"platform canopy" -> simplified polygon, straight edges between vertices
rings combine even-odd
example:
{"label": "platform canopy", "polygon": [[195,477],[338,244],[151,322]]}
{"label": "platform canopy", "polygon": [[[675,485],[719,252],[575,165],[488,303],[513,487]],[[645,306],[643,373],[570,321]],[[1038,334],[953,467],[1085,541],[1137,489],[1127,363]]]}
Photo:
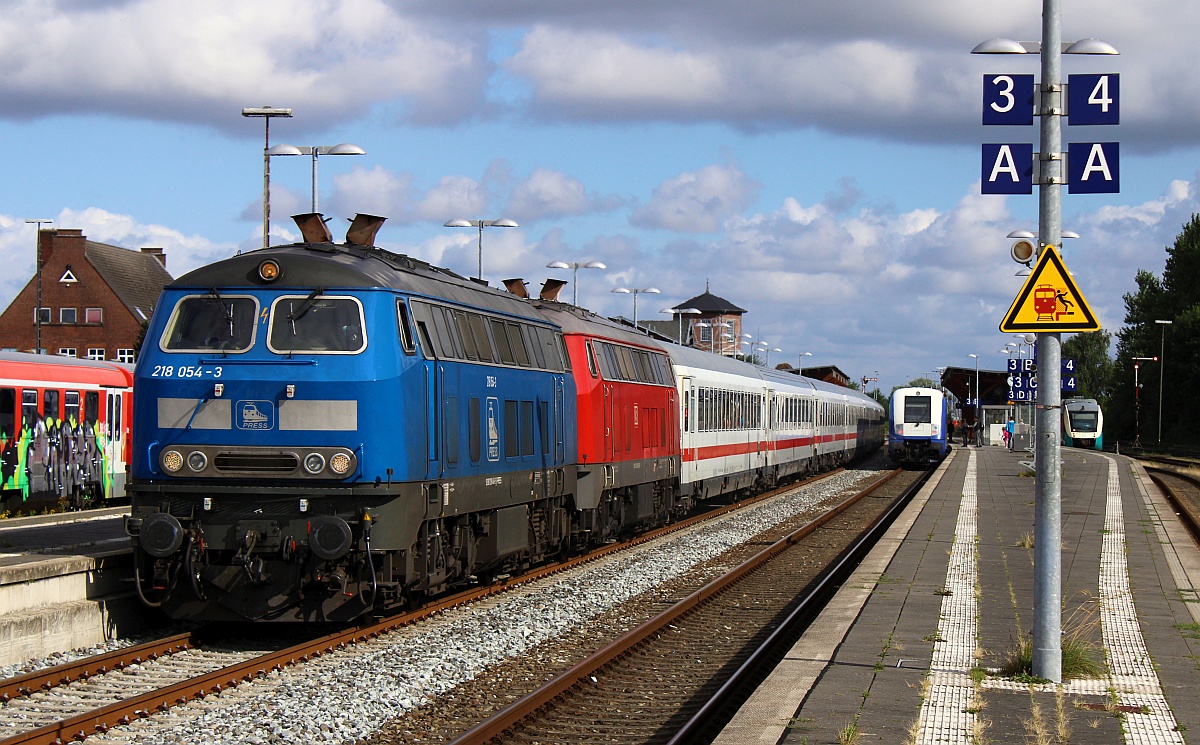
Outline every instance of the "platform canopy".
{"label": "platform canopy", "polygon": [[[966,401],[969,395],[974,398],[976,375],[976,369],[973,365],[969,367],[947,367],[941,377],[941,385],[959,401],[963,414],[963,420],[968,424],[973,424],[975,415],[974,407],[962,406],[961,402]],[[980,369],[978,373],[980,387],[982,391],[981,402],[984,407],[1008,405],[1009,401],[1007,397],[1009,390],[1007,371],[988,370]]]}

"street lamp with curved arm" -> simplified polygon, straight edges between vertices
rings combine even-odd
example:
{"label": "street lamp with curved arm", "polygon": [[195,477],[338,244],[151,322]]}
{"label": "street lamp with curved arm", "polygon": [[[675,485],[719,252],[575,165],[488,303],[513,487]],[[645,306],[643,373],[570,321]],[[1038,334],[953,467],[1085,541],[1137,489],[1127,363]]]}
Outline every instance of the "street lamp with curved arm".
{"label": "street lamp with curved arm", "polygon": [[478,255],[477,278],[482,280],[482,235],[484,227],[495,227],[514,228],[520,226],[515,221],[506,218],[490,219],[477,219],[471,220],[459,218],[455,218],[444,223],[444,227],[478,227]]}
{"label": "street lamp with curved arm", "polygon": [[668,313],[677,315],[679,327],[678,332],[678,343],[683,346],[685,342],[682,330],[682,321],[683,315],[698,315],[702,312],[694,308],[665,308],[660,310],[661,313]]}
{"label": "street lamp with curved arm", "polygon": [[620,287],[611,289],[611,292],[621,294],[633,294],[633,325],[636,331],[638,327],[637,320],[637,295],[642,293],[649,294],[659,294],[660,290],[654,287],[642,288],[629,288]]}
{"label": "street lamp with curved arm", "polygon": [[286,156],[311,155],[311,211],[316,214],[318,210],[318,181],[317,177],[318,169],[318,156],[323,155],[363,155],[367,152],[357,145],[346,143],[342,143],[334,146],[296,146],[289,144],[281,144],[271,147],[266,151],[268,156]]}
{"label": "street lamp with curved arm", "polygon": [[579,268],[598,269],[606,269],[606,265],[598,261],[578,262],[565,262],[555,260],[546,265],[549,268],[570,268],[573,272],[572,284],[573,290],[573,298],[572,305],[578,307],[578,284],[577,277]]}

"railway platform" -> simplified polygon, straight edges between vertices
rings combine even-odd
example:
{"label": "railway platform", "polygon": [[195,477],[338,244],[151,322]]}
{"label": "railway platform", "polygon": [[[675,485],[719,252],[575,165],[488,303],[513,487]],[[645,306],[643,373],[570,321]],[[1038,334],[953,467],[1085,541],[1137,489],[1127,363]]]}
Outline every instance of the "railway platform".
{"label": "railway platform", "polygon": [[131,550],[121,524],[128,507],[73,513],[12,518],[0,521],[0,665],[11,664],[69,649],[91,645],[143,628],[145,619],[130,582]]}
{"label": "railway platform", "polygon": [[835,599],[722,731],[716,742],[725,745],[849,743],[1183,743],[1200,735],[1200,550],[1139,464],[1125,457],[1068,448],[1062,450],[1063,648],[1073,650],[1091,644],[1104,672],[1055,685],[1004,675],[1000,670],[1030,636],[1034,617],[1033,521],[1035,480],[1029,454],[991,447],[956,448]]}

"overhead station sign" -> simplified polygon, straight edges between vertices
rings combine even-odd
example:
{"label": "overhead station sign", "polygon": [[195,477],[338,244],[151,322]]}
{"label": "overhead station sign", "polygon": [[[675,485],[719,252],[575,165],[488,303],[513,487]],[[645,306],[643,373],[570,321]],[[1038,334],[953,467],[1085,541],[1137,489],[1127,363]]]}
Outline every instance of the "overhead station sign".
{"label": "overhead station sign", "polygon": [[1049,244],[1043,249],[1036,265],[1007,312],[999,328],[1005,333],[1039,332],[1051,333],[1060,332],[1087,332],[1100,330],[1100,326],[1082,294],[1079,290],[1054,246]]}

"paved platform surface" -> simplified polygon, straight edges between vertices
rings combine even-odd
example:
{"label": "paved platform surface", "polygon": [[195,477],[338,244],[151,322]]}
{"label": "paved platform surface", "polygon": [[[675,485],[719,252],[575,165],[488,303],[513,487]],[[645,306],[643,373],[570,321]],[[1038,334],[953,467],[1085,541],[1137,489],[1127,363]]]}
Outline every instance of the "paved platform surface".
{"label": "paved platform surface", "polygon": [[77,571],[76,564],[101,558],[131,553],[130,539],[124,532],[123,519],[129,512],[128,506],[79,512],[15,518],[0,520],[0,585],[56,574]]}
{"label": "paved platform surface", "polygon": [[1030,641],[1034,616],[1033,526],[1035,477],[1021,462],[1032,456],[995,447],[956,448],[924,490],[818,620],[716,740],[723,745],[851,743],[1200,743],[1200,551],[1141,467],[1125,457],[1066,448],[1062,449],[1063,649],[1091,646],[1104,669],[1095,677],[1067,680],[1061,685],[1032,683],[1000,673],[1022,640]]}

